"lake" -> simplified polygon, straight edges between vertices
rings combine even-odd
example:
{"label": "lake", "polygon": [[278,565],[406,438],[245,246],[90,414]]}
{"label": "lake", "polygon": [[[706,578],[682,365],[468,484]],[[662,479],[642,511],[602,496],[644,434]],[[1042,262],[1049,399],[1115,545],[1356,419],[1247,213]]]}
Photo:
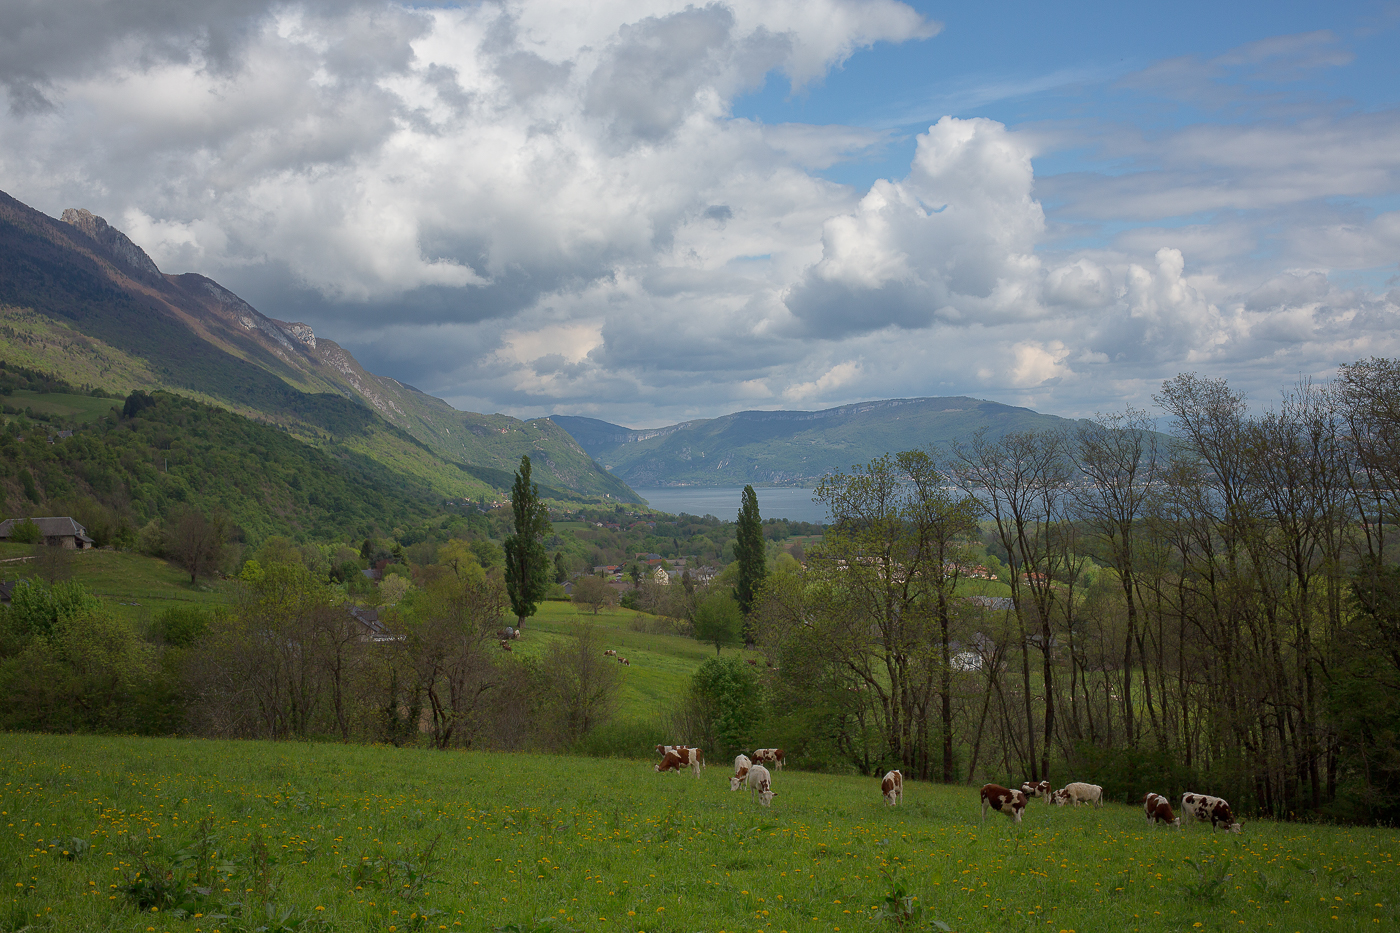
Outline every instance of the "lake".
{"label": "lake", "polygon": [[[683,512],[700,516],[708,514],[729,521],[734,521],[741,504],[742,487],[685,487],[633,488],[654,509],[675,514]],[[773,518],[820,523],[830,521],[825,507],[812,501],[813,490],[809,488],[783,487],[755,487],[760,513],[764,519]]]}

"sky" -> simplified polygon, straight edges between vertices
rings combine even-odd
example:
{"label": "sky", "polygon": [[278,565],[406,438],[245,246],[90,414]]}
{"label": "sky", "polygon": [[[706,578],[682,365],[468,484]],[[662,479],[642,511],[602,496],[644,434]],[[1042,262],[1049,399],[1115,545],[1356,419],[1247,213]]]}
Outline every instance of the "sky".
{"label": "sky", "polygon": [[351,351],[370,371],[409,383],[462,409],[527,417],[575,413],[642,428],[748,409],[817,409],[875,398],[971,395],[1073,417],[1152,405],[1162,381],[1186,371],[1225,379],[1263,406],[1302,377],[1326,379],[1339,363],[1400,352],[1400,2],[959,3],[829,0],[386,3],[375,0],[0,0],[0,189],[50,215],[84,206],[124,231],[166,271],[206,273],[275,319],[304,322]]}

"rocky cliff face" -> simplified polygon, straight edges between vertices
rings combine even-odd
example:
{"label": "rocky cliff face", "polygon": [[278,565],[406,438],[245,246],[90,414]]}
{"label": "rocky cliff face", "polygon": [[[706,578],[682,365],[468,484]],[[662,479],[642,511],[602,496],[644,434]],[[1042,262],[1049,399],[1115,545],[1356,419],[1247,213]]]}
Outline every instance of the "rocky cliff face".
{"label": "rocky cliff face", "polygon": [[164,280],[161,272],[147,254],[119,230],[109,225],[104,218],[94,215],[85,209],[68,208],[62,213],[61,220],[77,228],[98,244],[102,251],[131,277],[150,285],[159,285]]}

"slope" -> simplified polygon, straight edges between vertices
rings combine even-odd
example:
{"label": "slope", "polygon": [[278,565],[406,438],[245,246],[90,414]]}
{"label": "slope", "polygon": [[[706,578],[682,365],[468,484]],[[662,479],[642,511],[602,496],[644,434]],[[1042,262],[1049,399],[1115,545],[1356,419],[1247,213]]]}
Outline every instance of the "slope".
{"label": "slope", "polygon": [[[35,430],[21,437],[14,422],[0,436],[0,491],[7,514],[16,514],[28,500],[34,503],[69,502],[82,497],[94,499],[136,527],[169,515],[182,503],[207,511],[217,509],[227,514],[250,543],[274,534],[322,540],[359,537],[429,517],[440,502],[428,485],[408,479],[377,462],[344,450],[321,450],[303,443],[284,431],[193,400],[159,393],[133,418],[120,418],[115,412],[51,442],[47,432]],[[111,534],[94,528],[95,536]]]}
{"label": "slope", "polygon": [[1069,420],[1003,404],[964,397],[879,400],[818,411],[747,411],[653,429],[632,429],[589,418],[555,415],[550,419],[572,433],[587,452],[631,486],[705,485],[808,485],[829,472],[843,470],[886,453],[915,448],[941,447],[985,429],[993,439],[1017,431],[1054,429],[1074,424]]}
{"label": "slope", "polygon": [[410,386],[365,372],[349,352],[302,324],[277,321],[262,314],[217,283],[199,274],[164,275],[143,251],[100,217],[71,208],[57,221],[0,192],[0,312],[6,344],[0,355],[28,365],[70,373],[69,379],[124,393],[135,388],[167,388],[284,426],[315,444],[341,443],[427,481],[443,496],[474,496],[503,488],[494,478],[496,471],[513,469],[522,453],[541,461],[535,472],[541,482],[573,496],[637,501],[629,489],[597,466],[566,432],[548,425],[529,426],[517,419],[460,412]]}

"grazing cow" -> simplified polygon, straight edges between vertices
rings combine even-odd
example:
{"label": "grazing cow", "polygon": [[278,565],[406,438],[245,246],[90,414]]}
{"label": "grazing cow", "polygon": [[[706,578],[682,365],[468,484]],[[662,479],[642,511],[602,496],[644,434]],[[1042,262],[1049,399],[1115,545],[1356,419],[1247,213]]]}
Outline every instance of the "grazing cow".
{"label": "grazing cow", "polygon": [[784,751],[780,748],[767,748],[754,750],[753,757],[754,762],[759,763],[772,764],[778,770],[782,770],[784,765]]}
{"label": "grazing cow", "polygon": [[679,771],[688,765],[687,757],[685,753],[689,750],[677,749],[671,749],[666,752],[661,763],[657,764],[654,768],[655,772]]}
{"label": "grazing cow", "polygon": [[1103,803],[1103,792],[1101,786],[1079,782],[1072,782],[1053,794],[1052,801],[1055,805],[1062,806],[1071,802],[1076,807],[1081,803],[1087,803],[1101,807]]}
{"label": "grazing cow", "polygon": [[903,784],[902,774],[900,770],[896,769],[888,772],[884,775],[881,785],[882,794],[887,803],[892,806],[902,802]]}
{"label": "grazing cow", "polygon": [[762,764],[753,764],[746,774],[746,781],[751,793],[751,802],[756,794],[758,799],[764,806],[769,806],[775,794],[771,789],[771,774]]}
{"label": "grazing cow", "polygon": [[1143,797],[1143,804],[1148,824],[1159,822],[1181,828],[1181,820],[1175,816],[1168,800],[1163,796],[1149,792]]}
{"label": "grazing cow", "polygon": [[[697,778],[704,766],[703,753],[699,748],[693,748],[685,746],[678,746],[656,745],[656,751],[664,756],[676,755],[681,765],[691,768]],[[656,770],[670,770],[666,768],[659,768]]]}
{"label": "grazing cow", "polygon": [[753,659],[746,659],[746,662],[750,665],[757,666],[757,661]]}
{"label": "grazing cow", "polygon": [[604,652],[604,656],[613,657],[617,657],[617,651],[614,649],[606,649]]}
{"label": "grazing cow", "polygon": [[1019,790],[1010,790],[995,784],[985,784],[980,791],[983,824],[989,807],[1010,817],[1014,823],[1021,823],[1022,813],[1027,805],[1028,799],[1026,794]]}
{"label": "grazing cow", "polygon": [[1190,818],[1194,821],[1210,821],[1213,833],[1217,826],[1223,824],[1229,832],[1241,833],[1241,824],[1235,821],[1230,805],[1222,798],[1188,792],[1182,796],[1183,819]]}
{"label": "grazing cow", "polygon": [[508,651],[513,651],[513,648],[510,643],[506,640],[500,640],[500,646],[503,650]]}
{"label": "grazing cow", "polygon": [[751,760],[747,756],[740,754],[734,760],[735,773],[730,779],[731,791],[737,791],[744,783],[752,764]]}
{"label": "grazing cow", "polygon": [[1043,780],[1037,783],[1025,782],[1020,789],[1029,797],[1039,797],[1045,800],[1047,805],[1051,802],[1052,786],[1048,780]]}

